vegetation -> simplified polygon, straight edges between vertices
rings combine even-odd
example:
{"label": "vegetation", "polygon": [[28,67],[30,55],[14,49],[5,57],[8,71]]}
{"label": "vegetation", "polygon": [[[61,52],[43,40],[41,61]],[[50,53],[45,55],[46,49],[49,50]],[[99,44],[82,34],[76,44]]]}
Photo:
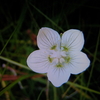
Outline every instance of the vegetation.
{"label": "vegetation", "polygon": [[[100,14],[99,16],[100,8],[98,2],[93,0],[80,0],[57,0],[53,1],[45,0],[10,0],[9,0],[0,1],[0,100],[99,100],[100,92],[100,47],[99,49],[100,43],[99,45],[100,39]],[[30,70],[26,63],[26,60],[29,54],[33,51],[39,48],[37,46],[36,38],[38,31],[41,27],[50,27],[55,30],[61,33],[69,29],[78,29],[82,31],[83,31],[85,39],[85,43],[83,51],[86,53],[91,61],[91,65],[90,66],[86,71],[81,74],[77,75],[71,75],[70,80],[65,84],[58,88],[54,87],[50,82],[49,83],[45,74],[39,74],[34,72]]]}

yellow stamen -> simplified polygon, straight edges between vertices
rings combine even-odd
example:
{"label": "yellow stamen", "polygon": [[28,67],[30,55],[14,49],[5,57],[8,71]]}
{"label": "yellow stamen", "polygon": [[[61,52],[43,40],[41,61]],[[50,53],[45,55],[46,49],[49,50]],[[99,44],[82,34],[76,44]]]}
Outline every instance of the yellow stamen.
{"label": "yellow stamen", "polygon": [[49,55],[48,59],[50,63],[53,61],[53,58],[49,58],[51,57]]}
{"label": "yellow stamen", "polygon": [[51,47],[51,50],[55,50],[56,49],[56,45],[55,45]]}
{"label": "yellow stamen", "polygon": [[63,67],[63,65],[61,64],[57,64],[56,67]]}
{"label": "yellow stamen", "polygon": [[69,52],[67,51],[70,49],[64,46],[63,47],[63,51]]}
{"label": "yellow stamen", "polygon": [[65,58],[65,62],[68,63],[72,60],[71,59],[69,56]]}

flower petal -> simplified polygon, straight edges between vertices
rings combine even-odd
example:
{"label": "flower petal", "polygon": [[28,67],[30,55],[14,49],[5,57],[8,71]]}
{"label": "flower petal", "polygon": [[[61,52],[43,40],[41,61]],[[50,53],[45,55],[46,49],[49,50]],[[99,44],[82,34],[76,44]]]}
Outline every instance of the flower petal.
{"label": "flower petal", "polygon": [[47,51],[41,50],[37,50],[33,52],[28,56],[27,61],[28,66],[34,71],[40,73],[46,73],[47,72],[50,65],[49,61],[48,60],[48,55],[49,55]]}
{"label": "flower petal", "polygon": [[84,37],[82,32],[76,29],[71,29],[65,32],[64,33],[62,36],[62,45],[61,43],[62,47],[66,47],[66,49],[70,51],[75,50],[76,50],[80,51],[83,47],[84,43]]}
{"label": "flower petal", "polygon": [[52,49],[56,49],[57,48],[55,47],[60,48],[60,35],[58,34],[59,33],[54,30],[50,28],[44,27],[45,28],[41,28],[39,31],[37,38],[37,43],[39,48],[42,49],[50,49],[48,50]]}
{"label": "flower petal", "polygon": [[89,67],[90,63],[90,61],[85,53],[81,52],[74,52],[72,53],[71,51],[70,58],[71,56],[71,60],[68,65],[69,66],[67,66],[72,74],[78,74],[84,71]]}
{"label": "flower petal", "polygon": [[50,68],[48,73],[47,74],[49,82],[50,80],[52,84],[56,87],[58,87],[67,82],[70,76],[69,69],[68,71],[66,67],[59,67],[51,66],[51,68]]}

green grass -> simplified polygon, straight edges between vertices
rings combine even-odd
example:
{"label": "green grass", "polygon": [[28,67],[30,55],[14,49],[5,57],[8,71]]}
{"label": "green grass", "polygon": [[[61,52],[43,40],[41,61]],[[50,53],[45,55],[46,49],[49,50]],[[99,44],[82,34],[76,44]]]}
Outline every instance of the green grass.
{"label": "green grass", "polygon": [[[100,30],[98,21],[90,16],[87,12],[82,9],[86,9],[91,12],[95,13],[95,11],[100,11],[100,7],[93,6],[91,3],[89,6],[89,4],[86,0],[78,2],[78,0],[72,2],[68,2],[68,3],[64,0],[61,2],[56,1],[52,2],[51,7],[47,4],[41,4],[41,2],[36,3],[38,2],[35,0],[27,0],[23,2],[19,2],[15,0],[18,5],[18,12],[11,12],[13,11],[9,7],[13,5],[13,4],[8,5],[8,9],[4,9],[5,5],[0,6],[0,12],[2,16],[0,16],[1,20],[0,21],[0,71],[0,100],[54,100],[98,100],[100,95],[100,74],[99,76],[100,70],[100,48],[99,50],[100,43],[99,45],[100,39]],[[85,44],[83,50],[88,56],[91,61],[91,65],[90,66],[86,71],[81,74],[77,75],[72,75],[67,83],[58,88],[54,87],[50,82],[49,83],[45,74],[39,74],[34,72],[30,70],[26,63],[26,60],[29,54],[33,51],[38,49],[37,44],[36,46],[36,41],[33,37],[37,35],[39,29],[44,26],[46,27],[50,27],[56,30],[60,33],[62,33],[67,30],[71,28],[76,29],[74,28],[79,29],[83,31],[84,32],[85,40]],[[44,1],[47,3],[49,2]],[[66,4],[67,6],[64,5]],[[60,5],[60,10],[59,8]],[[84,16],[89,16],[87,17]]]}

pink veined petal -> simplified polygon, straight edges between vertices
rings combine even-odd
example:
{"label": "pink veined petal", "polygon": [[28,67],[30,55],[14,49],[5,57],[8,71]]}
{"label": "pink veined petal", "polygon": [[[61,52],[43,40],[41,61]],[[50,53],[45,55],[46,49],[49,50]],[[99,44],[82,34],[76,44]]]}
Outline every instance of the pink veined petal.
{"label": "pink veined petal", "polygon": [[59,67],[51,66],[51,68],[49,68],[49,70],[47,74],[48,80],[56,87],[58,87],[67,82],[70,76],[70,74],[69,69],[68,71],[66,67]]}
{"label": "pink veined petal", "polygon": [[72,75],[73,74],[78,74],[84,71],[89,67],[90,63],[90,61],[85,53],[81,52],[76,52],[72,53],[72,51],[70,55],[71,59],[71,60],[67,67],[68,67]]}
{"label": "pink veined petal", "polygon": [[37,43],[39,48],[42,49],[46,49],[44,50],[49,49],[49,50],[53,47],[61,48],[60,47],[60,36],[57,31],[54,30],[50,28],[44,27],[45,28],[41,28],[39,31],[37,38]]}
{"label": "pink veined petal", "polygon": [[62,47],[64,46],[70,50],[68,51],[72,51],[75,50],[73,51],[77,50],[79,51],[83,48],[84,42],[84,38],[83,33],[79,30],[75,29],[71,29],[65,32],[64,33],[62,36],[62,45],[61,43]]}
{"label": "pink veined petal", "polygon": [[27,60],[27,64],[30,68],[31,69],[35,72],[42,73],[47,73],[48,69],[50,66],[50,64],[48,60],[48,55],[49,55],[47,51],[41,50],[37,50],[33,52],[28,56]]}

